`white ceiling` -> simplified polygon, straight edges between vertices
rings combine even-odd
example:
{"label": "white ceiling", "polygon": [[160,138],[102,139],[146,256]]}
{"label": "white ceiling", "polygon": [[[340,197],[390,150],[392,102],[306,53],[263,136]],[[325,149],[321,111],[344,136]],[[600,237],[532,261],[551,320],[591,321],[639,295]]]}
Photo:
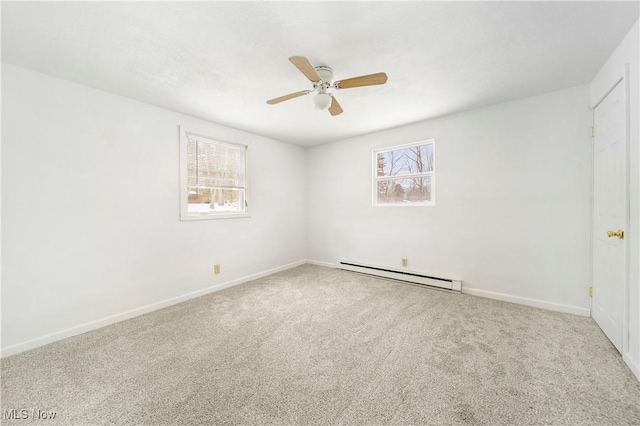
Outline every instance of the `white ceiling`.
{"label": "white ceiling", "polygon": [[[594,75],[640,15],[637,2],[260,2],[2,2],[2,60],[11,63],[204,119],[303,146],[312,146],[444,115],[591,82]],[[315,65],[331,65],[337,80],[382,71],[388,73],[387,85],[340,90],[335,94],[345,112],[337,117],[312,108],[310,95],[268,106],[267,99],[311,88],[307,79],[287,60],[292,55],[306,56]]]}

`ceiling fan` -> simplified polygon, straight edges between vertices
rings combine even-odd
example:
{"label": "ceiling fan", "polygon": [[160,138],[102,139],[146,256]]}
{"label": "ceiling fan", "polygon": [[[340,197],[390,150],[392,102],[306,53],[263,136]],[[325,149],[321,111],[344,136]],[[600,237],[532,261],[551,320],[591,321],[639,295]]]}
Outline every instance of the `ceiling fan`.
{"label": "ceiling fan", "polygon": [[343,89],[366,86],[385,84],[387,80],[387,76],[384,72],[356,77],[333,82],[333,70],[327,66],[313,66],[306,57],[298,56],[292,56],[288,60],[301,71],[313,84],[313,89],[296,92],[266,101],[271,105],[312,93],[316,93],[313,98],[313,104],[315,108],[323,110],[328,108],[329,112],[333,116],[341,114],[343,111],[333,94],[327,92],[328,89]]}

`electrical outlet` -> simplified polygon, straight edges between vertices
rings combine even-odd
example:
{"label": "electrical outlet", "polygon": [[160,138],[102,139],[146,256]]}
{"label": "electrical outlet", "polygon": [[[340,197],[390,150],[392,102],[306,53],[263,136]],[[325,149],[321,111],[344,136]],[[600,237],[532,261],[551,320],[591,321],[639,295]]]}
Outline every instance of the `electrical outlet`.
{"label": "electrical outlet", "polygon": [[214,267],[214,274],[219,274],[220,272],[220,266],[219,264],[215,264]]}
{"label": "electrical outlet", "polygon": [[402,267],[408,267],[408,259],[406,258],[402,258]]}

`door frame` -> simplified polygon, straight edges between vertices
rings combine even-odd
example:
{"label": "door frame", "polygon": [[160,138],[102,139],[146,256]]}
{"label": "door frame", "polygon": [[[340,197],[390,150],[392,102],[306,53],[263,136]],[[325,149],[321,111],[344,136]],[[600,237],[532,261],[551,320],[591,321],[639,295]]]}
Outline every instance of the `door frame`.
{"label": "door frame", "polygon": [[[626,354],[629,348],[630,282],[630,258],[629,254],[631,249],[629,236],[630,222],[630,130],[630,92],[629,65],[627,62],[624,67],[620,76],[608,89],[604,94],[591,108],[592,112],[591,119],[592,130],[595,123],[595,110],[601,103],[615,88],[619,84],[623,84],[624,114],[625,171],[625,211],[624,230],[626,237],[624,240],[625,251],[624,268],[624,279],[622,296],[623,300],[622,325],[622,343],[621,354],[622,358],[626,360]],[[592,178],[591,199],[591,278],[593,287],[594,247],[595,204],[594,201],[595,179],[595,152],[594,135],[591,139],[592,151],[592,167],[591,174]],[[590,315],[593,319],[593,299],[590,299]]]}

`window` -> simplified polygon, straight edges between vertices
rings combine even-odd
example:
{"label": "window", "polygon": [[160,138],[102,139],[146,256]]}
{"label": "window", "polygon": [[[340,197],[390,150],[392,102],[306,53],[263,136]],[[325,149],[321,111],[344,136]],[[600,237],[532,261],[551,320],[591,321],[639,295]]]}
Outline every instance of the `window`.
{"label": "window", "polygon": [[374,172],[373,197],[373,206],[431,206],[435,204],[435,170],[434,166],[435,146],[435,140],[428,140],[415,143],[375,150],[373,152],[373,168]]}
{"label": "window", "polygon": [[223,141],[198,133],[187,130],[181,126],[180,150],[181,160],[181,220],[190,220],[237,217],[248,217],[246,194],[246,146]]}

